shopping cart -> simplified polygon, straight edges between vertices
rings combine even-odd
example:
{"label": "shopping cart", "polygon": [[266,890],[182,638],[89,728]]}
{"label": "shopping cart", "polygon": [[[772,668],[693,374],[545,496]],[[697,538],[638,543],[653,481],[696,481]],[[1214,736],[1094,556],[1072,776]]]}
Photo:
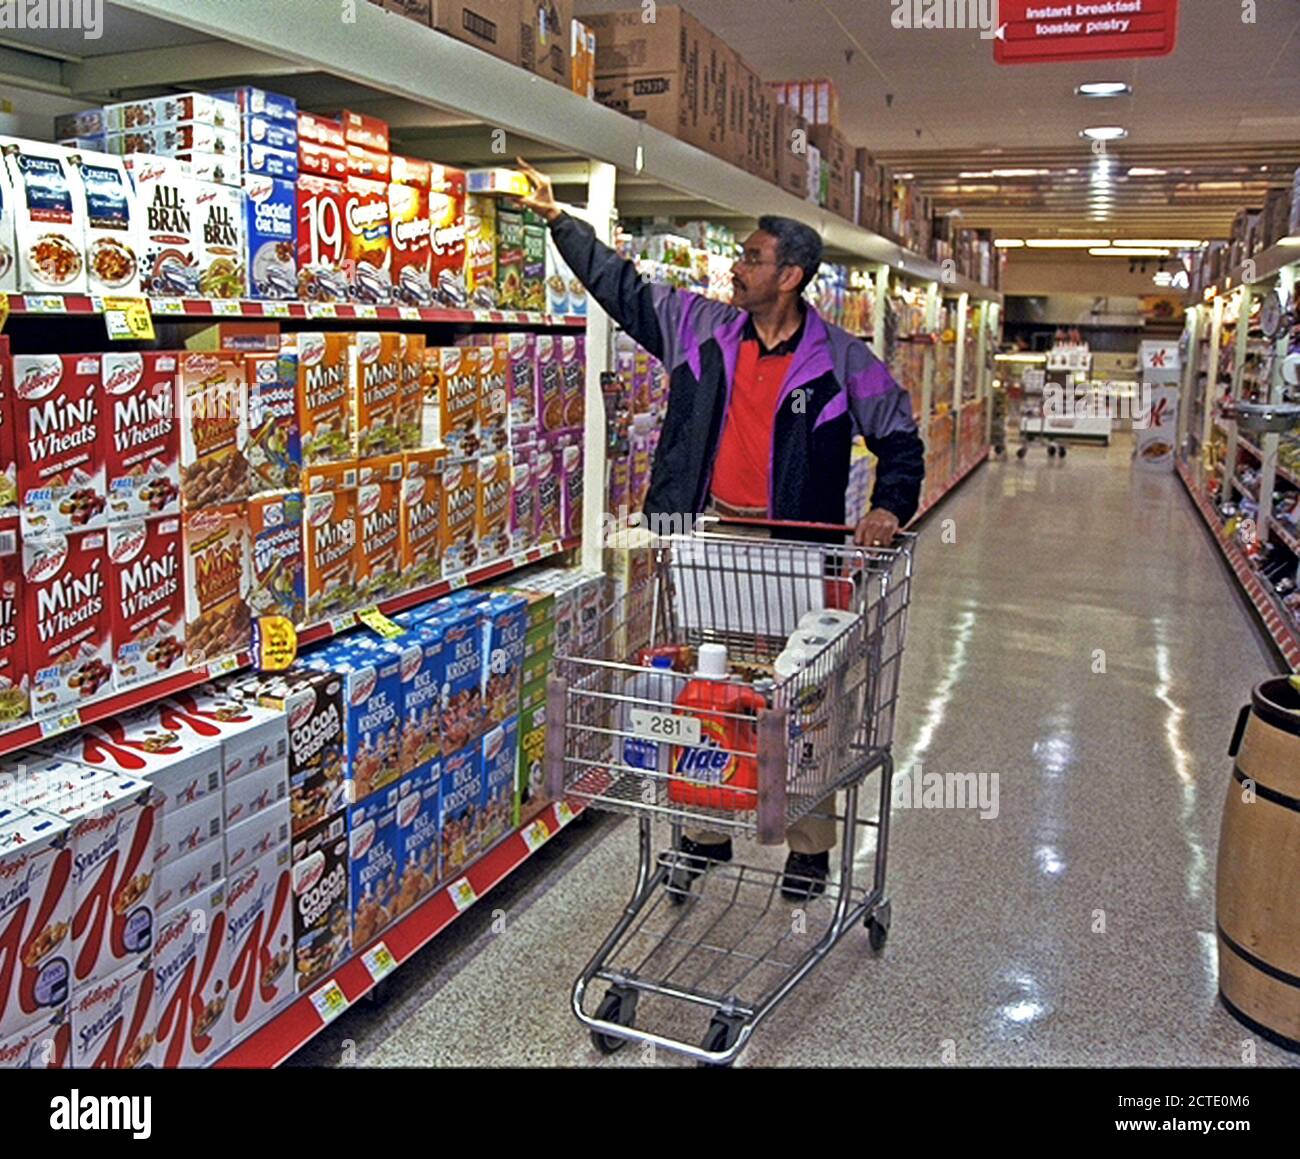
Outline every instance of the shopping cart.
{"label": "shopping cart", "polygon": [[[643,582],[622,594],[602,613],[600,643],[593,654],[559,656],[548,686],[547,776],[550,792],[639,819],[639,858],[632,898],[573,986],[572,1009],[604,1054],[638,1041],[682,1053],[703,1064],[726,1065],[735,1060],[757,1027],[850,929],[864,923],[872,951],[883,949],[890,925],[890,904],[884,892],[892,773],[891,745],[911,579],[914,536],[902,535],[887,549],[757,538],[717,530],[653,540]],[[749,861],[712,862],[698,878],[680,872],[700,865],[680,850],[683,830],[703,828],[765,846],[782,844],[788,826],[811,814],[834,818],[841,830],[838,874],[821,895],[792,905],[781,898],[782,868]],[[763,697],[767,706],[751,714],[687,708],[677,702],[683,676],[660,677],[676,684],[645,696],[647,649],[696,648],[706,643],[724,644],[740,687]],[[708,803],[717,779],[693,770],[709,761],[679,760],[679,754],[698,751],[700,733],[716,737],[709,751],[753,762],[754,788],[729,789],[729,808]],[[801,670],[775,679],[772,664],[805,616],[838,609],[842,634],[825,638]],[[877,830],[870,885],[854,881],[858,826]],[[858,818],[858,787],[872,771],[881,774],[875,817]],[[628,764],[628,740],[666,746],[670,760]],[[671,848],[656,850],[655,821],[671,827]],[[606,985],[593,1013],[588,1010],[600,982]],[[835,793],[844,790],[844,812],[835,812]],[[719,721],[732,728],[717,742]]]}

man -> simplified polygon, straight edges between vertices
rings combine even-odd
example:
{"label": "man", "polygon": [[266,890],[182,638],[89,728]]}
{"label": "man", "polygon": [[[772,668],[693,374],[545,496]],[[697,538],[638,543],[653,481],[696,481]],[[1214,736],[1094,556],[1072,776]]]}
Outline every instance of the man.
{"label": "man", "polygon": [[[863,342],[824,321],[802,296],[821,263],[822,241],[814,229],[788,218],[763,216],[734,266],[732,304],[642,281],[635,267],[598,240],[589,225],[564,213],[555,201],[549,178],[520,160],[534,190],[524,203],[549,221],[553,240],[574,274],[617,323],[666,367],[670,376],[668,405],[644,506],[645,516],[692,516],[708,511],[728,517],[843,524],[853,434],[861,434],[878,462],[871,509],[854,530],[859,545],[886,545],[917,510],[924,470],[924,448],[915,428],[910,399]],[[836,830],[835,822],[811,816],[789,828],[783,895],[800,901],[824,892]],[[712,862],[732,859],[730,839],[698,830],[682,838],[682,868],[674,876],[674,901],[684,901],[690,882]]]}

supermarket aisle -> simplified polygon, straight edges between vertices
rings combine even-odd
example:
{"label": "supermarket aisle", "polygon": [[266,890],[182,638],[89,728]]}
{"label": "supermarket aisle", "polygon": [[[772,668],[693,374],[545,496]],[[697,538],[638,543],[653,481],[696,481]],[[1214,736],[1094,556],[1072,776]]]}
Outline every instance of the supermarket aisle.
{"label": "supermarket aisle", "polygon": [[[1274,665],[1230,591],[1210,543],[1174,477],[1131,476],[1127,441],[1106,450],[1079,448],[1061,466],[1043,457],[986,465],[930,520],[921,543],[896,751],[902,773],[979,775],[985,808],[914,808],[898,809],[890,858],[894,927],[885,955],[873,961],[856,931],[760,1030],[741,1065],[922,1064],[1239,1065],[1247,1032],[1215,1005],[1213,934],[1214,862],[1232,719],[1245,694]],[[569,985],[620,910],[635,861],[635,826],[605,819],[562,852],[563,873],[532,873],[470,914],[382,1010],[345,1015],[301,1061],[337,1062],[347,1040],[359,1065],[589,1065],[599,1059],[568,1010]],[[1258,1041],[1259,1063],[1295,1063],[1291,1057]],[[631,1048],[603,1065],[638,1065],[641,1055]]]}

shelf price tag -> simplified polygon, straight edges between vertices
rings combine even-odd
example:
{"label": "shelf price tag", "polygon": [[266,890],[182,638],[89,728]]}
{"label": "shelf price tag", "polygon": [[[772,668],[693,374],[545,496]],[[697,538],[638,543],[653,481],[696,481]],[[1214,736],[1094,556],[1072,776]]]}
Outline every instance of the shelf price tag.
{"label": "shelf price tag", "polygon": [[329,621],[329,626],[333,634],[338,634],[354,627],[357,621],[355,613],[350,612],[333,618]]}
{"label": "shelf price tag", "polygon": [[386,640],[393,639],[403,634],[404,629],[386,616],[376,607],[370,607],[357,612],[357,618],[381,637]]}
{"label": "shelf price tag", "polygon": [[81,723],[79,710],[73,707],[40,720],[41,737],[46,738],[79,727]]}
{"label": "shelf price tag", "polygon": [[416,306],[406,305],[402,305],[398,307],[398,315],[401,320],[417,321],[422,319],[423,315],[420,308]]}
{"label": "shelf price tag", "polygon": [[373,981],[377,983],[396,968],[398,962],[382,941],[365,952],[362,956],[362,960]]}
{"label": "shelf price tag", "polygon": [[348,1008],[349,1001],[336,979],[332,979],[328,983],[310,994],[310,999],[324,1024],[329,1024]]}
{"label": "shelf price tag", "polygon": [[355,317],[363,319],[378,319],[378,311],[376,306],[372,304],[357,304],[354,308],[354,313]]}
{"label": "shelf price tag", "polygon": [[521,833],[523,840],[530,853],[534,852],[550,838],[551,832],[543,819],[539,818]]}
{"label": "shelf price tag", "polygon": [[239,658],[235,653],[216,659],[208,664],[208,672],[210,677],[216,677],[236,670],[239,666]]}
{"label": "shelf price tag", "polygon": [[566,800],[561,800],[556,803],[555,810],[556,817],[560,827],[566,826],[573,820],[575,815]]}
{"label": "shelf price tag", "polygon": [[213,314],[219,316],[243,316],[243,305],[241,301],[234,299],[215,299],[212,304]]}
{"label": "shelf price tag", "polygon": [[262,311],[264,316],[273,317],[289,317],[291,313],[288,302],[268,300],[262,302]]}
{"label": "shelf price tag", "polygon": [[62,295],[23,295],[24,310],[29,313],[61,313],[65,311],[65,302]]}
{"label": "shelf price tag", "polygon": [[456,591],[467,586],[469,581],[468,572],[462,571],[444,577],[450,591]]}
{"label": "shelf price tag", "polygon": [[181,315],[185,313],[185,308],[183,300],[176,298],[152,298],[150,302],[151,312],[156,315]]}
{"label": "shelf price tag", "polygon": [[462,912],[477,901],[477,895],[473,886],[467,878],[463,877],[448,887],[448,891],[458,912]]}
{"label": "shelf price tag", "polygon": [[309,318],[338,318],[337,306],[333,303],[308,303],[306,312]]}
{"label": "shelf price tag", "polygon": [[153,340],[155,336],[152,316],[147,298],[109,297],[103,300],[102,306],[107,335],[110,340]]}

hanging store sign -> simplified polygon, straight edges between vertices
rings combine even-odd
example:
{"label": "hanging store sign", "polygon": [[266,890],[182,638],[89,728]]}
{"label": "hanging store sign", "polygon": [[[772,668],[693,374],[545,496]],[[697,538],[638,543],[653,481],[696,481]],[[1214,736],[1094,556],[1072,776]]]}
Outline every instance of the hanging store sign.
{"label": "hanging store sign", "polygon": [[999,25],[994,38],[994,62],[1007,65],[1157,56],[1169,54],[1175,46],[1178,0],[1074,0],[1070,3],[1047,0],[998,0]]}

